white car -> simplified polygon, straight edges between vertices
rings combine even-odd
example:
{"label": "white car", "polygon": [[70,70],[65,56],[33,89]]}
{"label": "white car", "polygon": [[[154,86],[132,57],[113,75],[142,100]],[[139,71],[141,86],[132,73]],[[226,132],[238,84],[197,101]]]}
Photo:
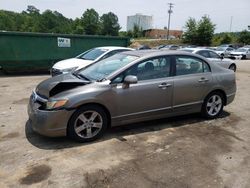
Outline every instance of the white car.
{"label": "white car", "polygon": [[216,48],[215,52],[222,57],[229,57],[229,54],[236,49],[232,48],[233,47],[219,47],[217,48]]}
{"label": "white car", "polygon": [[222,67],[230,69],[234,71],[235,73],[236,69],[236,65],[234,61],[230,59],[219,56],[215,51],[207,49],[197,48],[184,48],[180,50],[200,55],[204,57],[213,62],[218,63],[218,65],[222,66]]}
{"label": "white car", "polygon": [[250,48],[246,48],[242,47],[244,48],[239,48],[236,50],[230,53],[230,58],[237,59],[249,59],[250,57]]}
{"label": "white car", "polygon": [[125,51],[130,51],[135,49],[122,47],[111,46],[107,46],[105,47],[99,47],[91,49],[73,58],[63,60],[58,62],[54,64],[51,70],[51,75],[54,76],[71,72],[85,67],[93,63],[102,59],[104,59],[113,55],[117,53]]}

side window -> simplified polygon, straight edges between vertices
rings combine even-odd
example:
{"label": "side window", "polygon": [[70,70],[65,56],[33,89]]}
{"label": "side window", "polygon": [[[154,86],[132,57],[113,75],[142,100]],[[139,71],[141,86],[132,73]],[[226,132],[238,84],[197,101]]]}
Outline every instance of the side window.
{"label": "side window", "polygon": [[118,83],[122,82],[127,75],[132,75],[137,76],[138,80],[138,81],[154,79],[162,78],[171,76],[170,75],[170,57],[159,57],[144,61],[142,61],[142,62],[135,65],[134,65],[115,78],[113,81],[113,83]]}
{"label": "side window", "polygon": [[220,57],[217,53],[210,51],[209,50],[210,57],[213,58],[220,59]]}
{"label": "side window", "polygon": [[199,51],[196,53],[204,57],[209,58],[210,57],[208,51],[200,50],[202,51]]}
{"label": "side window", "polygon": [[203,66],[204,72],[211,72],[209,65],[207,63],[203,62]]}
{"label": "side window", "polygon": [[199,59],[194,57],[184,56],[177,56],[176,59],[176,76],[182,75],[195,74],[206,72],[210,72],[210,69],[208,64]]}

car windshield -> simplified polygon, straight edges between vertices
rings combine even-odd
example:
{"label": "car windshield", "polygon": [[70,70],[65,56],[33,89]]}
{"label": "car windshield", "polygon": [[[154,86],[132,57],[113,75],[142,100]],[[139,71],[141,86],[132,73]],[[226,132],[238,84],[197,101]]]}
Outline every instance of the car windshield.
{"label": "car windshield", "polygon": [[87,60],[94,60],[101,56],[103,54],[109,50],[105,49],[100,49],[94,48],[96,49],[92,49],[77,56],[77,58]]}
{"label": "car windshield", "polygon": [[235,51],[237,52],[246,52],[248,50],[245,48],[240,48]]}
{"label": "car windshield", "polygon": [[139,57],[125,54],[116,54],[106,59],[100,61],[96,63],[77,72],[81,77],[84,77],[89,80],[101,80],[105,78],[112,73],[116,71],[122,67],[130,63]]}

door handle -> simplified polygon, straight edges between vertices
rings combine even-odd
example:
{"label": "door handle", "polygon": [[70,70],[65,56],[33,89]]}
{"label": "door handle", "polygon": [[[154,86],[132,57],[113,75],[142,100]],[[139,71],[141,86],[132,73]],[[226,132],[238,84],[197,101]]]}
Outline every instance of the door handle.
{"label": "door handle", "polygon": [[165,83],[161,83],[161,84],[157,86],[160,88],[166,89],[165,88],[173,86],[171,85],[173,84]]}
{"label": "door handle", "polygon": [[210,80],[208,79],[207,79],[203,77],[199,80],[197,81],[200,82],[204,82],[202,83],[207,82]]}

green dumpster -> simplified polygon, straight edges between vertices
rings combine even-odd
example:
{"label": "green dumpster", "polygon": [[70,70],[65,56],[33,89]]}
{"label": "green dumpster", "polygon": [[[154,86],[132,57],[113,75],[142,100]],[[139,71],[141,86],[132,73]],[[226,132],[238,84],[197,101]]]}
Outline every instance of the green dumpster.
{"label": "green dumpster", "polygon": [[74,57],[79,54],[85,51],[94,47],[107,46],[121,46],[125,47],[129,45],[129,38],[122,37],[100,36],[78,35],[53,34],[37,33],[9,32],[0,31],[0,67],[3,71],[10,72],[29,72],[44,71],[48,71],[54,63],[63,59]]}

